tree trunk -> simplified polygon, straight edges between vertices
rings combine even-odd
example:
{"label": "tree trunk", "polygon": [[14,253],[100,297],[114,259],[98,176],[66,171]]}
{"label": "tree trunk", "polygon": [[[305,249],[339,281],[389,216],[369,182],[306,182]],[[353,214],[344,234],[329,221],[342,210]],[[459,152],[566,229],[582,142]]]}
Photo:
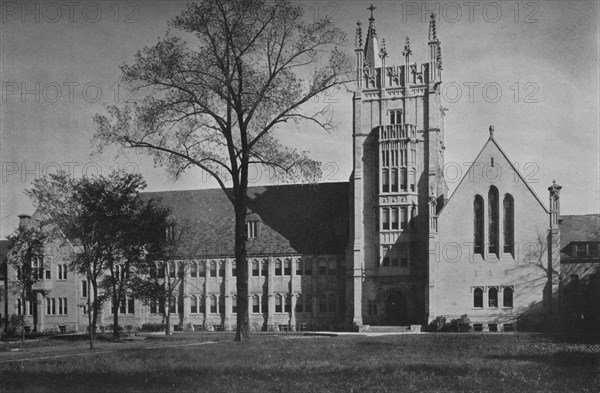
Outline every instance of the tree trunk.
{"label": "tree trunk", "polygon": [[22,294],[22,298],[21,317],[21,322],[22,326],[21,327],[22,331],[21,338],[21,343],[23,343],[25,339],[25,312],[26,308],[25,299],[25,290],[23,287]]}
{"label": "tree trunk", "polygon": [[247,212],[246,201],[246,191],[244,186],[242,191],[236,196],[235,217],[235,251],[237,274],[236,286],[237,292],[237,326],[236,330],[235,341],[245,341],[249,340],[248,290],[248,271],[246,241],[246,216]]}
{"label": "tree trunk", "polygon": [[[87,305],[88,313],[87,311],[88,317],[88,331],[90,350],[93,350],[94,346],[93,345],[94,334],[93,333],[94,328],[93,324],[92,313],[93,313],[91,305],[91,289],[89,284],[87,286]],[[90,281],[88,278],[88,284]]]}
{"label": "tree trunk", "polygon": [[113,297],[113,314],[114,318],[113,319],[113,340],[117,341],[120,340],[119,327],[118,322],[118,318],[119,304],[118,300],[115,295],[115,297]]}
{"label": "tree trunk", "polygon": [[99,307],[98,300],[98,293],[97,284],[95,281],[91,281],[92,289],[93,287],[94,298],[92,310],[92,320],[91,324],[90,329],[92,336],[92,342],[96,337],[96,333]]}
{"label": "tree trunk", "polygon": [[[166,320],[165,329],[165,335],[167,335],[167,336],[172,334],[171,330],[170,319],[170,308],[167,308],[166,312],[165,313],[165,322]],[[170,307],[170,301],[167,305],[167,307]]]}

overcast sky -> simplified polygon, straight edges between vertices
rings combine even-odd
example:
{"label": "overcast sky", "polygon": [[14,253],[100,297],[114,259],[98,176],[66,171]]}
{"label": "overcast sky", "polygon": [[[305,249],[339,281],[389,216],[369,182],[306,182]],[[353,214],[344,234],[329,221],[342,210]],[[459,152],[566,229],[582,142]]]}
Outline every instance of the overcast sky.
{"label": "overcast sky", "polygon": [[[563,186],[561,205],[563,214],[599,213],[599,139],[599,9],[597,1],[463,2],[374,2],[378,37],[387,39],[388,65],[401,63],[405,36],[410,35],[413,60],[420,63],[427,60],[428,14],[436,10],[443,57],[444,107],[448,109],[445,120],[447,180],[452,191],[487,139],[489,125],[495,125],[495,137],[543,201],[547,201],[547,188],[554,179]],[[120,65],[131,62],[136,51],[155,42],[167,29],[167,20],[178,14],[186,3],[177,1],[17,2],[1,1],[1,31],[0,40],[2,95],[0,119],[2,168],[0,218],[1,235],[5,236],[15,229],[18,213],[32,213],[34,208],[23,192],[34,178],[61,168],[77,175],[105,173],[118,167],[142,172],[148,182],[148,190],[190,189],[214,187],[214,183],[197,171],[174,183],[144,155],[131,154],[117,158],[112,152],[92,156],[93,114],[105,112],[106,105],[125,102],[129,94],[120,83]],[[319,98],[310,109],[333,102],[334,119],[339,126],[335,132],[328,134],[311,126],[293,129],[282,138],[287,144],[312,153],[312,157],[324,162],[324,181],[347,181],[351,171],[351,94],[341,90]],[[331,15],[348,35],[348,50],[353,51],[355,25],[358,19],[367,24],[369,2],[354,1],[324,2],[305,1],[307,19]],[[268,175],[255,176],[255,184],[269,184]]]}

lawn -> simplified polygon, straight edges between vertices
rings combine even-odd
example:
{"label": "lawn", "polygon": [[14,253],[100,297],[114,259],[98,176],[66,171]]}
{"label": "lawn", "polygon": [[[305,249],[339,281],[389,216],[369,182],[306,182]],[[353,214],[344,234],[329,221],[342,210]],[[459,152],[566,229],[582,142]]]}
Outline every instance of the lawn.
{"label": "lawn", "polygon": [[[85,349],[85,342],[51,340],[52,344],[28,344],[19,351],[0,351],[0,392],[26,391],[31,392],[174,392],[185,391],[208,392],[370,392],[451,391],[509,391],[514,392],[553,391],[573,391],[598,392],[600,387],[600,345],[569,344],[556,342],[538,335],[514,334],[434,334],[370,337],[359,336],[319,337],[272,335],[256,337],[252,342],[242,344],[231,342],[228,335],[189,333],[168,337],[154,336],[140,342],[99,342],[94,354]],[[19,360],[38,356],[46,357],[38,360]]]}

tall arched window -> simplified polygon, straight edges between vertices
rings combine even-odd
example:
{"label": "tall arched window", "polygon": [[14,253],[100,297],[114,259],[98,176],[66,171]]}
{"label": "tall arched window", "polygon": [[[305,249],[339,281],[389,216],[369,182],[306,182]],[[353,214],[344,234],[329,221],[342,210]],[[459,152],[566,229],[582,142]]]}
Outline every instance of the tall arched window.
{"label": "tall arched window", "polygon": [[497,187],[491,186],[488,195],[488,205],[489,227],[488,233],[489,237],[489,248],[488,250],[490,254],[499,254],[499,200],[498,192]]}
{"label": "tall arched window", "polygon": [[483,292],[482,288],[475,288],[473,294],[474,292],[474,300],[473,306],[476,308],[483,308]]}
{"label": "tall arched window", "polygon": [[252,300],[252,312],[255,313],[260,313],[260,300],[258,295],[253,295]]}
{"label": "tall arched window", "polygon": [[503,205],[503,238],[504,242],[503,251],[506,253],[514,254],[514,202],[513,198],[510,194],[506,194],[504,198]]}
{"label": "tall arched window", "polygon": [[281,295],[276,295],[275,298],[275,312],[277,313],[281,313],[283,312],[282,307],[282,300],[283,300]]}
{"label": "tall arched window", "polygon": [[510,287],[505,287],[503,291],[503,307],[513,307],[513,289]]}
{"label": "tall arched window", "polygon": [[498,289],[493,287],[488,290],[488,307],[493,308],[497,308],[498,306]]}
{"label": "tall arched window", "polygon": [[210,313],[215,314],[217,313],[217,298],[214,294],[210,299]]}
{"label": "tall arched window", "polygon": [[216,263],[215,261],[211,261],[210,264],[210,276],[212,277],[216,277],[217,275]]}
{"label": "tall arched window", "polygon": [[484,225],[484,203],[483,199],[480,195],[476,195],[474,201],[474,253],[479,254],[483,256]]}

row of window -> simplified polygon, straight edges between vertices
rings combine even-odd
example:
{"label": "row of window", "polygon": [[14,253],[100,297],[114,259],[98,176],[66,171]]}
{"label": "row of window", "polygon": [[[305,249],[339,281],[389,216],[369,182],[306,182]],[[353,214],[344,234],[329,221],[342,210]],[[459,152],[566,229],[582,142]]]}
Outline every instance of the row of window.
{"label": "row of window", "polygon": [[[47,269],[43,266],[43,262],[38,259],[33,259],[31,269],[31,274],[34,280],[51,280],[51,269]],[[57,270],[57,274],[58,280],[67,280],[68,276],[68,267],[65,263],[56,265]],[[21,280],[23,271],[23,267],[19,266],[16,270],[16,276],[17,280]]]}
{"label": "row of window", "polygon": [[[495,186],[491,186],[488,195],[488,204],[487,215],[485,213],[483,196],[475,195],[473,208],[474,212],[474,253],[485,257],[484,235],[486,216],[487,216],[488,236],[487,243],[488,253],[497,255],[499,257],[501,249],[500,247],[499,196],[498,190]],[[508,193],[504,195],[503,204],[503,252],[513,254],[514,252],[514,198]]]}
{"label": "row of window", "polygon": [[[487,308],[499,308],[499,295],[500,291],[498,287],[487,287]],[[504,287],[502,290],[502,307],[509,308],[513,308],[513,299],[514,291],[513,287]],[[473,289],[473,308],[484,308],[484,294],[485,292],[483,287],[477,287]]]}
{"label": "row of window", "polygon": [[[276,294],[274,297],[274,303],[275,313],[287,313],[291,312],[292,304],[292,297],[288,294]],[[296,298],[295,312],[307,312],[309,313],[313,311],[313,300],[311,294],[298,294]],[[213,295],[208,297],[210,314],[221,314],[225,313],[225,298],[221,296]],[[336,298],[334,294],[325,295],[319,296],[319,312],[335,312],[336,308]],[[192,295],[190,298],[190,314],[202,314],[206,313],[206,297]],[[268,297],[255,294],[251,298],[252,309],[252,313],[264,313],[268,311]],[[183,299],[179,298],[178,300],[174,299],[170,302],[170,312],[176,314],[183,311]],[[157,301],[150,303],[150,314],[162,313],[165,311],[165,304]],[[232,313],[237,313],[237,297],[233,295],[231,310]]]}
{"label": "row of window", "polygon": [[[274,276],[291,276],[293,268],[297,276],[306,275],[312,275],[312,262],[305,263],[300,259],[293,262],[289,259],[282,260],[278,259],[274,261]],[[252,260],[250,267],[250,275],[256,278],[260,276],[267,277],[269,268],[268,260]],[[337,275],[337,262],[334,260],[319,260],[318,271],[319,275]],[[191,262],[189,266],[190,274],[191,278],[202,278],[207,277],[206,265],[202,262],[199,263]],[[219,262],[211,261],[209,264],[208,277],[225,277],[225,262]],[[175,278],[175,265],[172,261],[168,270],[164,267],[151,271],[151,276],[154,277],[164,278],[166,274],[167,276]],[[237,277],[237,265],[236,261],[231,261],[231,277]],[[184,267],[180,267],[181,272]]]}
{"label": "row of window", "polygon": [[[409,176],[407,168],[400,168],[400,171],[396,168],[383,168],[381,174],[381,192],[384,193],[404,191],[405,192],[414,192],[416,185],[416,172],[412,169]],[[387,160],[387,154],[384,155],[386,160]],[[392,156],[392,162],[393,160],[393,155]],[[381,152],[386,153],[386,151]]]}
{"label": "row of window", "polygon": [[[381,230],[390,230],[407,229],[409,225],[408,207],[404,206],[399,208],[397,207],[385,207],[381,208]],[[416,206],[411,209],[411,229],[416,229],[416,220],[414,220],[416,213]]]}
{"label": "row of window", "polygon": [[412,244],[398,244],[394,245],[387,245],[381,246],[381,267],[407,267],[410,259],[412,260],[412,255],[414,251]]}
{"label": "row of window", "polygon": [[[68,312],[67,303],[68,305],[67,298],[46,298],[46,316],[63,315],[67,315]],[[17,315],[33,315],[34,302],[30,301],[25,301],[22,299],[17,299],[16,301],[15,310]]]}

